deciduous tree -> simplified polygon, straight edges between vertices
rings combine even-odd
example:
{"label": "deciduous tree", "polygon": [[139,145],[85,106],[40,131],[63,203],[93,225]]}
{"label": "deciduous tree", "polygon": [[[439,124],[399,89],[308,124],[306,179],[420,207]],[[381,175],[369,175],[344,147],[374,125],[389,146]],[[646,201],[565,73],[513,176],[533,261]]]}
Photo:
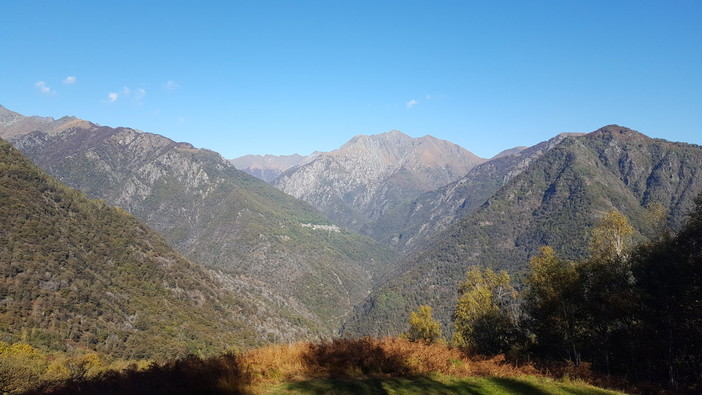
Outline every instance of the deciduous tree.
{"label": "deciduous tree", "polygon": [[520,311],[517,291],[512,287],[510,276],[504,271],[497,273],[490,269],[481,270],[478,266],[473,266],[468,270],[465,281],[459,284],[459,297],[454,314],[454,320],[455,330],[453,340],[455,345],[469,351],[484,354],[492,354],[507,351],[518,342],[519,334]]}
{"label": "deciduous tree", "polygon": [[409,330],[406,336],[412,341],[422,340],[429,342],[434,342],[442,338],[442,333],[440,323],[435,320],[432,316],[432,308],[427,305],[421,305],[417,312],[411,312],[409,320]]}
{"label": "deciduous tree", "polygon": [[533,257],[530,262],[530,272],[526,281],[525,300],[524,307],[529,318],[527,322],[530,330],[536,337],[537,347],[541,352],[553,357],[566,357],[576,364],[580,364],[582,351],[587,333],[587,329],[582,306],[583,292],[583,285],[575,263],[564,261],[557,257],[552,247],[545,246],[540,249],[539,255]]}

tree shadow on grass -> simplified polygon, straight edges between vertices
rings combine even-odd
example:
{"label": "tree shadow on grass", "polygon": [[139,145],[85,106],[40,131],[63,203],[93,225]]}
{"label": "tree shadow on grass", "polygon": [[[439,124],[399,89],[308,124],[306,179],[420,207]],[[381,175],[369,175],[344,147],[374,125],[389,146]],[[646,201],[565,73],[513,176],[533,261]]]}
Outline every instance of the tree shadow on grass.
{"label": "tree shadow on grass", "polygon": [[115,395],[206,394],[232,394],[243,393],[245,380],[240,367],[240,362],[237,356],[233,354],[225,354],[221,356],[207,359],[191,356],[161,365],[153,365],[144,371],[130,370],[120,372],[110,371],[89,379],[82,378],[59,383],[48,383],[26,394],[57,394]]}
{"label": "tree shadow on grass", "polygon": [[427,376],[419,376],[406,378],[333,379],[329,378],[309,380],[287,384],[286,389],[290,391],[308,394],[454,394],[477,395],[508,394],[520,394],[531,395],[552,393],[527,382],[517,380],[501,378],[489,378],[456,380],[452,379],[442,380]]}

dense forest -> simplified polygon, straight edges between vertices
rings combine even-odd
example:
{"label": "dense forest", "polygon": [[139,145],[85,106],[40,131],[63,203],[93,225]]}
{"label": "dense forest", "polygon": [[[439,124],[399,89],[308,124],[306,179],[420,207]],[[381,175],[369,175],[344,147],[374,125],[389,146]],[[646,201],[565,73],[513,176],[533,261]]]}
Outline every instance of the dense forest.
{"label": "dense forest", "polygon": [[0,294],[2,298],[0,313],[0,340],[8,343],[23,342],[46,350],[69,353],[87,351],[96,351],[115,358],[165,360],[193,353],[207,355],[228,348],[256,345],[256,338],[250,324],[243,317],[243,312],[253,308],[241,300],[210,272],[185,258],[166,243],[164,239],[125,211],[88,198],[81,192],[67,188],[34,166],[25,156],[0,139]]}
{"label": "dense forest", "polygon": [[[531,259],[529,273],[519,293],[506,271],[497,272],[473,266],[459,286],[459,295],[453,315],[454,323],[453,344],[470,353],[493,355],[503,353],[516,358],[528,357],[591,366],[595,371],[625,377],[632,382],[650,381],[675,391],[696,393],[702,389],[702,226],[702,194],[695,201],[696,205],[683,229],[675,235],[668,231],[659,207],[660,221],[652,238],[636,245],[632,242],[634,230],[625,216],[615,211],[607,212],[594,229],[588,257],[577,261],[563,260],[548,246],[542,247],[539,254]],[[431,317],[431,308],[423,306],[411,315],[409,337],[434,340],[440,336],[439,324]]]}

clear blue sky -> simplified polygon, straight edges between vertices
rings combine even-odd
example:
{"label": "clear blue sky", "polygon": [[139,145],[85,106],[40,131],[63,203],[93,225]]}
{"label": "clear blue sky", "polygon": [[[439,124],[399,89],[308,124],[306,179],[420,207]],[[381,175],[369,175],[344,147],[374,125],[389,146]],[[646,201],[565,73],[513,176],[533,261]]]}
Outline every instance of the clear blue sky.
{"label": "clear blue sky", "polygon": [[415,137],[427,134],[452,141],[486,158],[513,146],[535,144],[563,131],[589,132],[612,122],[630,127],[651,136],[702,144],[702,1],[567,1],[219,1],[64,1],[0,0],[0,104],[25,115],[74,116],[109,126],[128,126],[215,150],[229,158],[247,154],[304,154],[335,149],[356,134],[378,134],[395,128]]}

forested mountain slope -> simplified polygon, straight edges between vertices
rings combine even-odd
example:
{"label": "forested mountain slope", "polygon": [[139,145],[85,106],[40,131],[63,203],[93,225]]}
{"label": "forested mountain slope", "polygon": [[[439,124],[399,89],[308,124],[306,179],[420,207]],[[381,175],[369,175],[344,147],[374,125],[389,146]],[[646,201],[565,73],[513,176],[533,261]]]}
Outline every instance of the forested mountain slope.
{"label": "forested mountain slope", "polygon": [[162,360],[185,356],[189,353],[211,353],[261,343],[253,327],[243,316],[254,307],[240,299],[209,271],[173,250],[162,238],[125,211],[88,198],[82,193],[68,188],[48,176],[4,140],[0,140],[0,296],[0,340],[7,342],[24,341],[38,347],[59,351],[87,348],[120,358],[154,358]]}
{"label": "forested mountain slope", "polygon": [[478,208],[501,187],[514,177],[526,169],[530,163],[558,144],[566,137],[576,135],[563,133],[549,140],[528,148],[518,147],[499,154],[495,158],[474,167],[465,175],[457,181],[426,193],[411,201],[405,202],[389,210],[376,220],[364,226],[360,231],[379,241],[405,253],[421,249],[427,240],[444,230],[459,219]]}
{"label": "forested mountain slope", "polygon": [[475,265],[507,270],[517,276],[526,269],[530,257],[543,245],[551,245],[560,256],[571,259],[582,258],[587,252],[591,227],[605,211],[616,209],[629,217],[640,239],[651,231],[648,206],[658,202],[668,213],[668,222],[675,229],[683,223],[685,214],[693,207],[693,199],[702,189],[702,146],[649,138],[635,131],[613,125],[580,137],[568,137],[533,162],[523,171],[504,185],[479,208],[461,219],[434,238],[427,248],[407,257],[346,324],[346,334],[396,334],[404,330],[409,312],[421,304],[431,304],[443,324],[448,324],[456,300],[457,282],[462,281],[468,267]]}
{"label": "forested mountain slope", "polygon": [[354,305],[362,301],[372,287],[375,278],[388,269],[391,253],[372,239],[338,228],[307,203],[291,197],[264,182],[235,169],[231,164],[212,151],[197,149],[186,143],[177,143],[164,137],[127,128],[109,128],[92,124],[88,127],[71,128],[55,132],[34,132],[15,137],[11,142],[30,157],[39,166],[69,185],[129,211],[160,233],[181,252],[193,260],[218,271],[227,285],[257,300],[257,308],[250,312],[252,324],[271,341],[286,341],[334,334]]}

